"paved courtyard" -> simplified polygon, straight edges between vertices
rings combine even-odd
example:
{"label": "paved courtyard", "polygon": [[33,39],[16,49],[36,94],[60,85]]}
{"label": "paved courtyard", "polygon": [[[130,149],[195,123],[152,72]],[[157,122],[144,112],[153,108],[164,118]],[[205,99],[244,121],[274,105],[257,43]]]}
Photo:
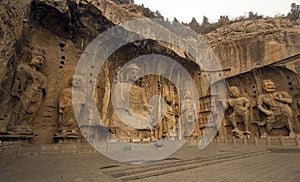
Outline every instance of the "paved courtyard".
{"label": "paved courtyard", "polygon": [[97,152],[93,152],[76,154],[59,154],[59,153],[36,155],[22,155],[16,160],[9,162],[0,168],[0,181],[150,181],[213,181],[300,181],[300,147],[278,147],[274,148],[265,146],[246,146],[224,145],[211,145],[203,150],[199,150],[196,145],[188,144],[165,160],[150,163],[138,164],[126,164],[117,162],[107,158]]}

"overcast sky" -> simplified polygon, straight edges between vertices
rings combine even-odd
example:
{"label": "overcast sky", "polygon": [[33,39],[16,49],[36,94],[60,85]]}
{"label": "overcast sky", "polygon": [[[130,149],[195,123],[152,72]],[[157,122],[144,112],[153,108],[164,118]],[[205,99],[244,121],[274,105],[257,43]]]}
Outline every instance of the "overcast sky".
{"label": "overcast sky", "polygon": [[238,17],[242,15],[248,15],[249,11],[267,16],[274,16],[277,14],[287,14],[291,9],[290,5],[294,2],[297,4],[300,4],[300,0],[204,0],[142,0],[135,0],[135,4],[144,4],[144,6],[154,11],[158,10],[164,17],[172,21],[175,16],[180,22],[184,22],[186,23],[191,21],[192,17],[195,17],[198,22],[201,23],[204,15],[209,18],[209,22],[215,22],[219,19],[220,15],[228,15],[230,19]]}

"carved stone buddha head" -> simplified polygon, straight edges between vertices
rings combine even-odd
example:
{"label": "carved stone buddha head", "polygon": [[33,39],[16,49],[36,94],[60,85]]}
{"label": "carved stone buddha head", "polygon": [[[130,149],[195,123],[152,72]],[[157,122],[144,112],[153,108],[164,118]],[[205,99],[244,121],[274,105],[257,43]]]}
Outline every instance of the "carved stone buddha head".
{"label": "carved stone buddha head", "polygon": [[133,64],[129,64],[128,67],[127,65],[124,71],[125,82],[130,83],[134,83],[139,77],[140,73],[140,69],[136,64],[132,63]]}

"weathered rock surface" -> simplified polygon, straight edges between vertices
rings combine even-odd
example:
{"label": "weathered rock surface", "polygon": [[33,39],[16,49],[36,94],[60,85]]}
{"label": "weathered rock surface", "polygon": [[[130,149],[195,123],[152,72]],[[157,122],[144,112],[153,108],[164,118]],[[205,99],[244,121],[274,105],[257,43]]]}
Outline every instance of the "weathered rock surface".
{"label": "weathered rock surface", "polygon": [[[15,57],[17,51],[17,41],[21,39],[21,37],[23,29],[23,22],[26,21],[26,14],[29,7],[28,2],[29,1],[25,1],[17,0],[15,1],[0,1],[0,41],[1,39],[0,46],[0,61],[1,65],[0,70],[0,80],[2,80],[6,72],[8,62],[11,61],[10,64],[13,64],[13,57]],[[19,52],[21,50],[19,49],[18,49]]]}
{"label": "weathered rock surface", "polygon": [[[206,35],[207,40],[214,50],[216,55],[220,58],[221,63],[224,69],[231,68],[231,71],[226,73],[228,77],[242,73],[240,72],[245,72],[255,68],[261,67],[292,56],[296,55],[300,53],[300,24],[295,22],[291,22],[290,19],[284,18],[267,18],[269,19],[250,20],[239,22],[220,28],[213,32]],[[297,71],[299,74],[299,69]]]}

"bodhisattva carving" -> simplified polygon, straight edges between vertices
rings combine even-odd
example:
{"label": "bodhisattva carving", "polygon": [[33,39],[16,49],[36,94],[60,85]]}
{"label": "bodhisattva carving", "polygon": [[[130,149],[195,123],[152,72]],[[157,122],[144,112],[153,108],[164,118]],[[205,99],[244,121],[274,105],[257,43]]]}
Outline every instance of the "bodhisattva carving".
{"label": "bodhisattva carving", "polygon": [[[80,89],[81,81],[80,77],[76,75],[74,75],[73,79],[73,83],[71,80],[71,87],[64,89],[61,94],[59,101],[59,117],[58,132],[57,136],[59,136],[63,138],[65,137],[76,136],[80,136],[80,134],[76,119],[74,113],[75,111],[80,117],[82,114],[85,103],[79,104],[77,108],[73,108],[72,97],[72,91],[76,92],[80,92],[75,95],[79,95],[83,96],[83,95]],[[73,101],[76,102],[76,99],[79,101],[79,99],[75,98],[73,98]]]}
{"label": "bodhisattva carving", "polygon": [[[176,122],[174,109],[172,104],[173,100],[173,99],[169,93],[165,98],[166,104],[167,102],[166,109],[166,113],[162,121],[162,133],[163,137],[175,137],[176,135]],[[160,137],[159,139],[161,139]]]}
{"label": "bodhisattva carving", "polygon": [[40,72],[39,70],[44,63],[44,57],[40,56],[35,56],[37,57],[33,57],[29,64],[29,65],[23,63],[18,66],[16,71],[14,80],[11,92],[13,99],[16,104],[14,107],[11,117],[7,130],[10,134],[29,135],[33,134],[33,120],[42,102],[43,97],[46,93],[47,80],[45,75]]}
{"label": "bodhisattva carving", "polygon": [[[112,116],[110,126],[119,130],[117,135],[120,139],[127,140],[141,139],[145,137],[144,130],[151,130],[149,137],[153,138],[153,128],[155,124],[152,122],[152,118],[150,116],[150,107],[146,97],[145,90],[141,87],[135,84],[135,82],[139,77],[140,71],[139,67],[135,64],[129,64],[125,69],[122,74],[121,83],[115,84],[112,95],[112,99],[115,103],[114,108],[114,112]],[[137,134],[139,136],[134,136]]]}
{"label": "bodhisattva carving", "polygon": [[[233,86],[229,88],[229,94],[230,98],[227,99],[226,104],[226,109],[230,107],[234,110],[233,111],[229,116],[228,118],[233,127],[232,133],[236,136],[236,137],[241,138],[245,135],[244,134],[248,135],[252,135],[251,134],[249,130],[249,112],[250,104],[249,100],[245,97],[241,96],[240,91],[237,86]],[[242,122],[244,123],[245,131],[241,131],[237,126],[237,122]]]}
{"label": "bodhisattva carving", "polygon": [[289,130],[289,134],[290,136],[294,136],[293,128],[292,123],[293,116],[292,109],[288,105],[292,103],[292,99],[287,92],[282,91],[282,92],[275,91],[275,84],[270,80],[264,80],[263,83],[263,88],[265,92],[265,94],[260,94],[257,100],[257,107],[265,116],[265,120],[262,120],[264,121],[257,123],[262,126],[263,131],[261,135],[262,138],[267,136],[271,131],[274,128],[278,128],[282,127],[282,124],[287,126]]}
{"label": "bodhisattva carving", "polygon": [[192,98],[192,91],[189,89],[185,89],[184,92],[183,101],[181,102],[182,108],[181,107],[182,115],[182,122],[183,136],[187,138],[188,137],[193,133],[194,129],[194,127],[197,121],[196,104],[194,100]]}

